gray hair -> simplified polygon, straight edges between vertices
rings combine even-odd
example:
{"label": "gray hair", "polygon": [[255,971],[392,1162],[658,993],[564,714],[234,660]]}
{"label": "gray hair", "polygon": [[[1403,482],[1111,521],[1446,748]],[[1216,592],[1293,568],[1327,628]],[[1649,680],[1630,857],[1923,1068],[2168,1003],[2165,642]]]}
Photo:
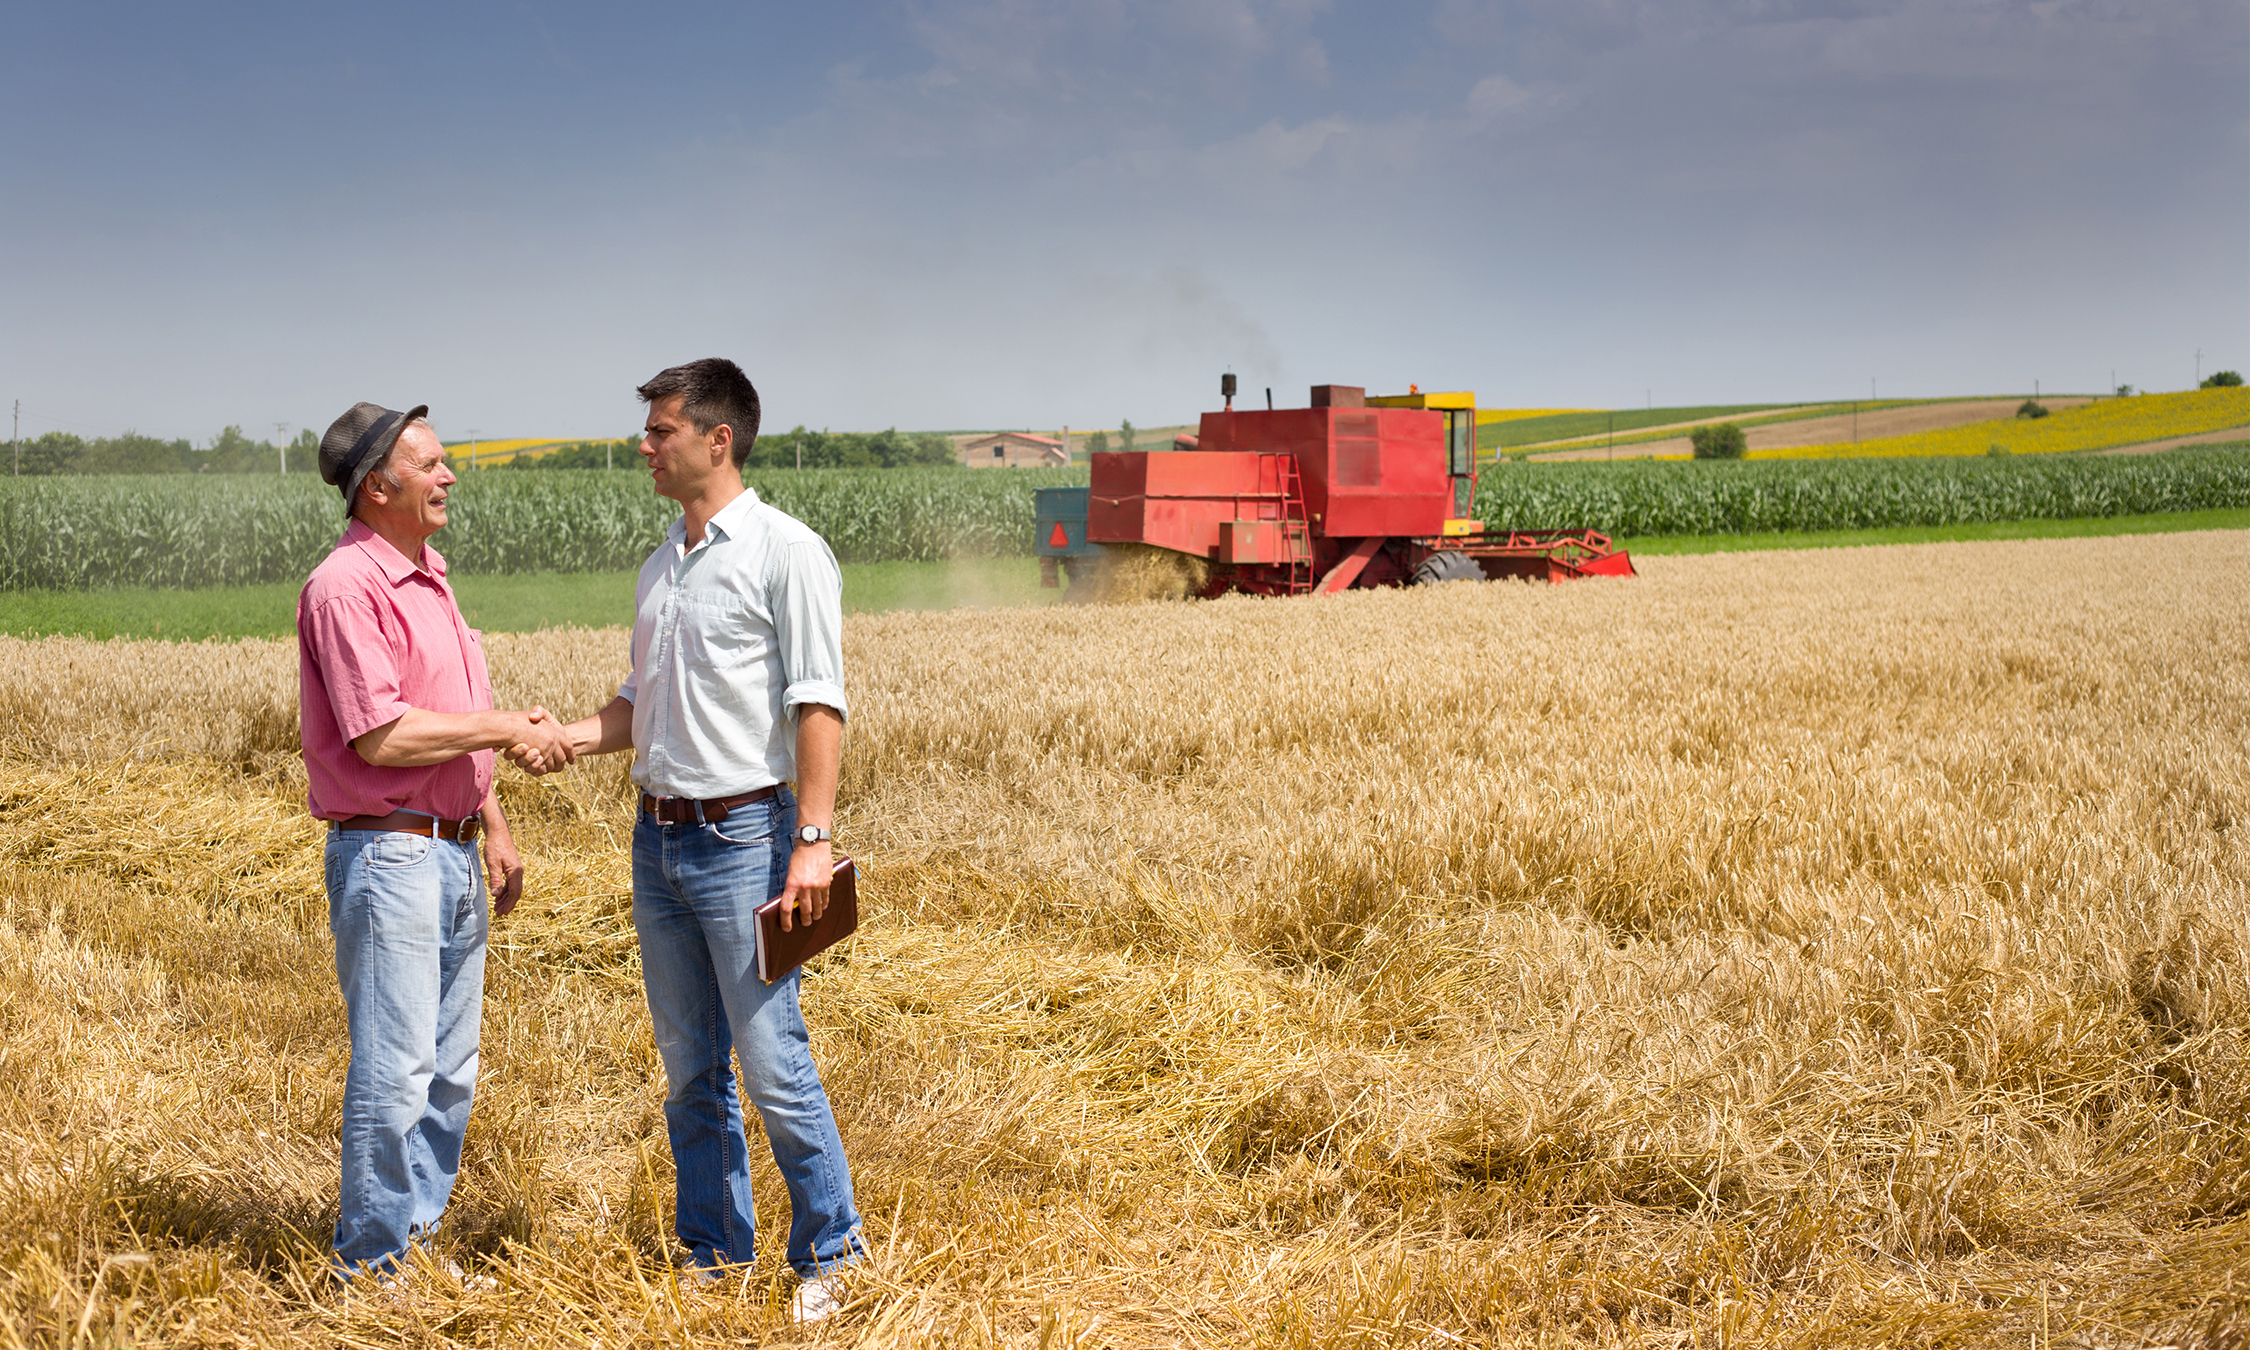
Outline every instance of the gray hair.
{"label": "gray hair", "polygon": [[400,490],[402,484],[392,463],[407,431],[417,426],[431,430],[427,417],[415,417],[401,426],[382,456],[368,471],[368,477],[380,478],[386,489],[392,492]]}

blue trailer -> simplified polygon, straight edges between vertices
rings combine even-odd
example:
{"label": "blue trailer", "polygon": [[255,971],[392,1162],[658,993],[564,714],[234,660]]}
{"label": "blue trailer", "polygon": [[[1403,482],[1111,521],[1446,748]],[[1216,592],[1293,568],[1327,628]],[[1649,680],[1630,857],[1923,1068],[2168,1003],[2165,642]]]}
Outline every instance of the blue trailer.
{"label": "blue trailer", "polygon": [[1035,491],[1035,542],[1043,587],[1052,588],[1066,584],[1073,593],[1082,593],[1090,585],[1105,546],[1088,541],[1087,534],[1090,488],[1042,488]]}

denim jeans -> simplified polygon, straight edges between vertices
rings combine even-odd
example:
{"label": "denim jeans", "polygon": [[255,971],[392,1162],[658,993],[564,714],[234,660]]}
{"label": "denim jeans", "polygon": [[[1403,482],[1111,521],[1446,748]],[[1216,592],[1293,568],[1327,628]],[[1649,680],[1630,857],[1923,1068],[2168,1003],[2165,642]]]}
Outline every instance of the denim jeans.
{"label": "denim jeans", "polygon": [[793,1269],[805,1277],[856,1260],[863,1251],[848,1166],[828,1098],[813,1063],[798,997],[800,970],[769,986],[757,976],[755,909],[784,886],[796,807],[787,791],[735,810],[723,824],[659,824],[644,813],[636,825],[633,847],[634,918],[655,1035],[669,1081],[665,1112],[676,1169],[676,1233],[699,1266],[749,1264],[753,1258],[754,1220],[743,1119],[732,1060],[738,1050],[744,1079],[789,1192],[792,1216],[786,1255]]}
{"label": "denim jeans", "polygon": [[386,1271],[416,1237],[436,1226],[453,1190],[478,1070],[478,1047],[489,918],[477,847],[405,833],[331,830],[326,843],[325,872],[337,972],[348,1014],[352,1053],[343,1097],[341,1212],[334,1236],[336,1267],[348,1276],[363,1266]]}

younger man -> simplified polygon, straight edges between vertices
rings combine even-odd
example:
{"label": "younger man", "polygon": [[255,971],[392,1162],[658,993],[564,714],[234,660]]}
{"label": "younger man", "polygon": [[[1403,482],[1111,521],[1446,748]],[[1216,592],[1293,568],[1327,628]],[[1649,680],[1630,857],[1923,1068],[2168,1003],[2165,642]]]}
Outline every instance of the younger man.
{"label": "younger man", "polygon": [[[829,547],[804,524],[761,502],[740,477],[760,421],[758,393],[733,361],[707,358],[662,371],[637,391],[649,406],[642,445],[656,492],[682,503],[683,515],[639,573],[630,676],[609,706],[564,729],[570,756],[634,749],[641,807],[633,841],[634,912],[646,992],[670,1088],[665,1110],[677,1174],[676,1233],[695,1261],[688,1279],[753,1260],[753,1221],[747,1150],[731,1057],[736,1052],[792,1200],[787,1256],[801,1282],[791,1305],[798,1322],[820,1321],[842,1305],[842,1270],[863,1254],[849,1171],[832,1110],[810,1055],[796,972],[769,987],[757,975],[754,910],[779,893],[785,914],[816,918],[826,907],[833,869],[830,841],[844,721],[840,573]],[[518,757],[528,767],[555,767],[536,750]]]}

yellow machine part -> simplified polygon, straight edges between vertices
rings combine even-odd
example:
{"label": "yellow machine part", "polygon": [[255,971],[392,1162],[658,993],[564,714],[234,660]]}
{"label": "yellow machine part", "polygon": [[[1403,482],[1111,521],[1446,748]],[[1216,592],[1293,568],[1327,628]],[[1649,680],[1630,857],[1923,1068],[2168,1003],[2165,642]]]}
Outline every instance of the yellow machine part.
{"label": "yellow machine part", "polygon": [[1458,537],[1482,532],[1484,526],[1482,521],[1471,519],[1449,519],[1444,522],[1442,533],[1444,537]]}
{"label": "yellow machine part", "polygon": [[1422,409],[1474,410],[1477,396],[1471,391],[1455,391],[1383,396],[1370,396],[1365,399],[1366,406],[1373,407]]}

